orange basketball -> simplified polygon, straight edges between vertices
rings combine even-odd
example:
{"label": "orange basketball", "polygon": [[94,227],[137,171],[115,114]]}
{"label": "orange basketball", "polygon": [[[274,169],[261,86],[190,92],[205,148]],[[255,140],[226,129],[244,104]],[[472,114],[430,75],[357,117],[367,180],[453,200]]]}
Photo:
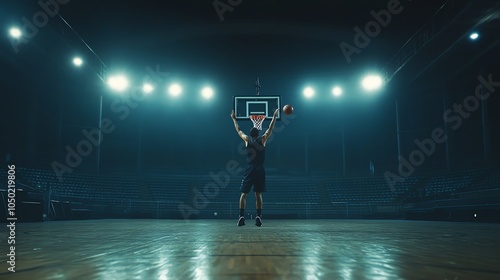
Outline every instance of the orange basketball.
{"label": "orange basketball", "polygon": [[293,113],[293,107],[290,105],[288,104],[283,107],[283,112],[288,115]]}

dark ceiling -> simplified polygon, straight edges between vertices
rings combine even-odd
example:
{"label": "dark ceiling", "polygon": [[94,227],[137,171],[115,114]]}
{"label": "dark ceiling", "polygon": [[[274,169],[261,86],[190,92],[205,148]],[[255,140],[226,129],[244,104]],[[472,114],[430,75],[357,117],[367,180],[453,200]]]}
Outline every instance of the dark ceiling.
{"label": "dark ceiling", "polygon": [[[394,53],[443,5],[444,1],[402,1],[399,6],[400,13],[391,16],[390,20],[360,53],[351,56],[351,63],[347,62],[339,46],[342,41],[354,46],[355,26],[363,29],[373,18],[372,12],[387,10],[388,3],[396,3],[400,1],[230,1],[235,5],[223,13],[216,10],[224,1],[81,1],[73,0],[59,7],[60,14],[108,66],[124,66],[142,69],[147,65],[163,64],[170,71],[194,76],[214,75],[219,77],[267,75],[271,77],[289,76],[306,78],[322,75],[350,75],[350,71],[362,70],[366,67],[383,67]],[[6,18],[13,22],[23,17],[30,18],[41,8],[36,1],[10,1],[1,1]],[[73,49],[46,35],[34,38],[35,43],[48,52],[57,50],[57,55],[65,55]],[[39,30],[44,33],[52,32],[44,28]]]}

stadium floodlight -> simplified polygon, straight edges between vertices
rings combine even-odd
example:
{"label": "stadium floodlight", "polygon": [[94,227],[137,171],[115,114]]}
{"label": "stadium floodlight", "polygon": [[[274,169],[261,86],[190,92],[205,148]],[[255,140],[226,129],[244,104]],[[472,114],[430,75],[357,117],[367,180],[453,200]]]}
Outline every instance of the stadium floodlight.
{"label": "stadium floodlight", "polygon": [[147,83],[146,82],[143,86],[143,92],[147,94],[150,94],[154,89],[154,88],[151,84]]}
{"label": "stadium floodlight", "polygon": [[332,92],[333,96],[338,97],[342,95],[342,88],[341,88],[337,86],[335,86],[332,90]]}
{"label": "stadium floodlight", "polygon": [[10,36],[16,39],[19,39],[22,35],[22,33],[20,29],[16,27],[14,27],[9,30]]}
{"label": "stadium floodlight", "polygon": [[123,92],[124,90],[128,88],[129,84],[128,81],[125,76],[120,75],[118,76],[111,76],[108,80],[108,85],[113,89],[119,92]]}
{"label": "stadium floodlight", "polygon": [[471,40],[476,40],[479,36],[479,34],[475,32],[473,33],[471,33],[469,37]]}
{"label": "stadium floodlight", "polygon": [[303,92],[303,93],[306,98],[312,98],[314,96],[315,92],[313,88],[311,87],[306,87]]}
{"label": "stadium floodlight", "polygon": [[180,95],[182,91],[182,89],[180,85],[176,84],[172,84],[168,89],[168,93],[172,96],[176,97]]}
{"label": "stadium floodlight", "polygon": [[362,81],[362,85],[365,90],[370,91],[374,91],[378,89],[382,86],[382,79],[380,76],[376,75],[368,75],[370,76],[366,76]]}
{"label": "stadium floodlight", "polygon": [[74,59],[73,57],[73,64],[78,67],[79,67],[83,64],[83,60],[79,57],[75,57]]}
{"label": "stadium floodlight", "polygon": [[206,88],[203,88],[201,93],[203,97],[203,98],[207,99],[211,99],[213,96],[213,89],[209,87],[204,87]]}

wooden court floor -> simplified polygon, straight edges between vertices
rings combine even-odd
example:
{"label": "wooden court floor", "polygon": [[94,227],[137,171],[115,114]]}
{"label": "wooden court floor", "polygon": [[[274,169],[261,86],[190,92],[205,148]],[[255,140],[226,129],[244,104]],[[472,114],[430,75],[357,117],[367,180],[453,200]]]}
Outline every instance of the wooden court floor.
{"label": "wooden court floor", "polygon": [[1,264],[0,279],[190,279],[394,279],[446,279],[451,280],[474,279],[500,279],[500,224],[494,224],[377,220],[264,220],[264,227],[258,228],[250,220],[245,227],[238,228],[235,220],[205,220],[191,221],[159,220],[85,220],[18,224],[16,228],[16,273],[7,271],[6,255],[8,250],[6,229],[1,231]]}

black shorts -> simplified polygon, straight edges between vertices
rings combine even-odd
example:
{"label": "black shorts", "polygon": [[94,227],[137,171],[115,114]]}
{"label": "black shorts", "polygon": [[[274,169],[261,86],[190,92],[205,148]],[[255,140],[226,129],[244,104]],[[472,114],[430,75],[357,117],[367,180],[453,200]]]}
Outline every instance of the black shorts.
{"label": "black shorts", "polygon": [[245,171],[244,177],[241,184],[241,188],[240,189],[242,193],[249,193],[253,185],[254,189],[254,192],[265,192],[266,190],[265,179],[265,170],[263,166],[255,166],[249,165]]}

